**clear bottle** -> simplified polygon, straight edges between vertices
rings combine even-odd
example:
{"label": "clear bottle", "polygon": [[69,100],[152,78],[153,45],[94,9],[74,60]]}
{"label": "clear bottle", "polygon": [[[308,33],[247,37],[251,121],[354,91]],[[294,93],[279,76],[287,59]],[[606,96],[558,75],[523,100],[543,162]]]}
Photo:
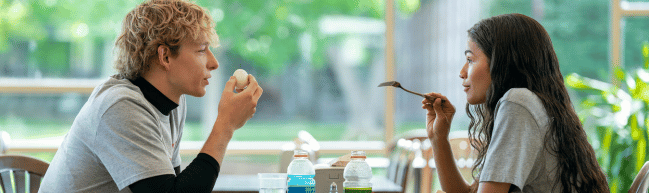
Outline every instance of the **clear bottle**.
{"label": "clear bottle", "polygon": [[365,160],[366,156],[364,151],[352,151],[351,160],[344,169],[343,177],[345,178],[343,185],[345,193],[372,193],[372,186],[370,181],[372,177],[372,171],[370,167]]}
{"label": "clear bottle", "polygon": [[312,163],[308,158],[308,152],[303,150],[294,150],[294,154],[293,159],[289,165],[287,169],[288,179],[287,183],[288,187],[288,193],[315,193],[315,182],[314,178],[315,174],[315,169]]}

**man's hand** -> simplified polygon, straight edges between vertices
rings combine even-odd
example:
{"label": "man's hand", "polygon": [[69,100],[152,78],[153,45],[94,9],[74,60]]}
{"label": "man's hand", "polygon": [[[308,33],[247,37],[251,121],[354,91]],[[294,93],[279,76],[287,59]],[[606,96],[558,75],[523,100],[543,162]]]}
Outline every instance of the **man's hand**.
{"label": "man's hand", "polygon": [[237,93],[234,92],[236,80],[233,76],[227,81],[218,108],[218,116],[212,130],[200,152],[205,153],[213,157],[221,165],[229,142],[232,136],[234,131],[242,127],[255,113],[258,100],[264,91],[258,84],[256,80],[252,75],[248,75],[248,79],[250,83],[244,90],[237,90]]}
{"label": "man's hand", "polygon": [[254,76],[248,74],[248,81],[251,83],[243,90],[237,89],[237,93],[234,92],[236,80],[232,75],[225,85],[225,88],[222,94],[218,109],[218,116],[216,122],[221,124],[226,129],[230,129],[233,131],[242,127],[254,115],[258,101],[263,92],[263,90],[258,84]]}

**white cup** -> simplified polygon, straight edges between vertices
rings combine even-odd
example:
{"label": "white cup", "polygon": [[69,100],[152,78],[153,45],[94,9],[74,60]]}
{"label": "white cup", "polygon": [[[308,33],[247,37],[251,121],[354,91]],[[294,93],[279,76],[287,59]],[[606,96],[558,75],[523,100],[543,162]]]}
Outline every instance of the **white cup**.
{"label": "white cup", "polygon": [[287,173],[258,173],[259,183],[260,181],[260,186],[259,193],[286,193],[287,189]]}

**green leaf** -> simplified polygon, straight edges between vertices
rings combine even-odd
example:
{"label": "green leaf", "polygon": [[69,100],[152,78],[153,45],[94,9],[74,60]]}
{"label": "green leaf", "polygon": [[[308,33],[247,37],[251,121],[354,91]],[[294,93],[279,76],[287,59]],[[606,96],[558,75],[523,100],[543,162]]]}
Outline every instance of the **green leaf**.
{"label": "green leaf", "polygon": [[590,87],[585,84],[584,85],[584,80],[582,77],[575,73],[572,73],[566,77],[566,84],[570,87],[580,89],[591,89],[591,87]]}
{"label": "green leaf", "polygon": [[619,80],[623,80],[625,76],[625,73],[623,69],[619,67],[615,67],[614,70],[613,74],[615,75],[613,76]]}
{"label": "green leaf", "polygon": [[642,132],[643,132],[639,127],[637,122],[637,118],[635,114],[630,116],[628,123],[631,128],[631,135],[633,140],[636,141],[640,140],[643,136]]}
{"label": "green leaf", "polygon": [[401,12],[407,15],[410,15],[416,12],[420,7],[420,0],[397,0],[398,7]]}
{"label": "green leaf", "polygon": [[642,137],[638,142],[636,146],[636,164],[635,171],[640,171],[640,170],[644,164],[645,160],[646,152],[646,140],[643,135]]}

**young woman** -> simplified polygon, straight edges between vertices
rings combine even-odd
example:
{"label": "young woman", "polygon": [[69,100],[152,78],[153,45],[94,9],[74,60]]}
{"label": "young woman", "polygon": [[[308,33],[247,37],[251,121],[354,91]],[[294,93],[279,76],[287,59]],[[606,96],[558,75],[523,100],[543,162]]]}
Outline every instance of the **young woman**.
{"label": "young woman", "polygon": [[461,192],[589,192],[609,192],[606,178],[596,160],[595,153],[588,141],[584,130],[574,110],[564,84],[558,61],[549,36],[543,27],[532,18],[519,14],[505,14],[482,20],[468,30],[469,38],[465,54],[467,59],[460,73],[467,96],[466,110],[471,120],[469,127],[471,144],[477,151],[478,157],[473,167],[475,182],[471,185],[463,180],[455,164],[448,139],[449,131],[455,108],[444,96],[438,93],[429,93],[429,95],[438,98],[434,101],[424,99],[422,108],[427,109],[427,127],[428,135],[433,145],[434,156],[442,189],[448,193]]}

